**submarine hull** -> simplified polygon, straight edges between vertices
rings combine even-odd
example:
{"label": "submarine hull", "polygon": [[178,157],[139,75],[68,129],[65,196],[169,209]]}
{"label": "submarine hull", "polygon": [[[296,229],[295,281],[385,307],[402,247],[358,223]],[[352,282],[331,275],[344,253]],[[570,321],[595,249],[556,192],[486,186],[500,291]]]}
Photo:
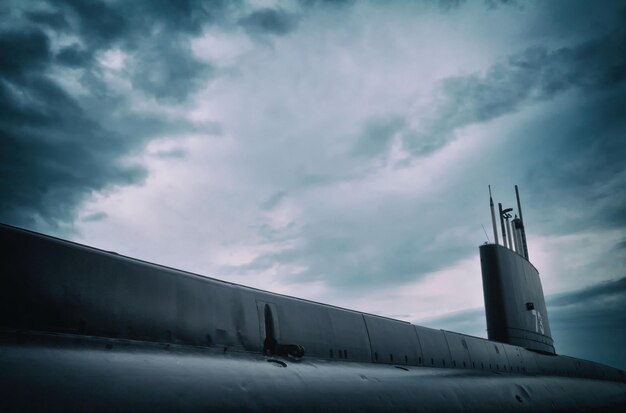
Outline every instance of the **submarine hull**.
{"label": "submarine hull", "polygon": [[626,385],[623,371],[586,360],[543,354],[514,345],[415,325],[409,323],[241,286],[149,263],[13,227],[0,225],[0,412],[45,411],[192,411],[254,411],[428,412],[551,411],[626,411]]}
{"label": "submarine hull", "polygon": [[624,411],[625,387],[623,383],[575,378],[513,375],[503,375],[496,372],[406,366],[402,368],[368,363],[339,363],[321,360],[301,360],[277,359],[246,353],[231,354],[203,349],[150,344],[119,340],[62,335],[4,333],[0,341],[0,412],[74,412],[97,411],[136,412],[212,412],[365,412],[545,412]]}

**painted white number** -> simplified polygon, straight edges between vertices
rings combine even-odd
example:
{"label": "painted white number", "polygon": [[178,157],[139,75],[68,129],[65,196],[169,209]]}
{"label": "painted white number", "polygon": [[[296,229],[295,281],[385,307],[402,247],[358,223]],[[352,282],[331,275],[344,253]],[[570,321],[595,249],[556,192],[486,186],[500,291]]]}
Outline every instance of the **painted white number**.
{"label": "painted white number", "polygon": [[537,333],[541,333],[543,336],[544,332],[543,319],[541,313],[534,309],[530,311],[535,318],[535,329]]}

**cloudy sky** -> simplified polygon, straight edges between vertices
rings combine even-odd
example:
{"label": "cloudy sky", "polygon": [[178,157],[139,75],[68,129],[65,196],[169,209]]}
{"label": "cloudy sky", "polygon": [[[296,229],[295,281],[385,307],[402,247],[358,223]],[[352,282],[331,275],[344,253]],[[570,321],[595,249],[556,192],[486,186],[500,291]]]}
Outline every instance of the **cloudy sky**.
{"label": "cloudy sky", "polygon": [[491,183],[496,201],[514,207],[514,184],[520,185],[531,260],[542,274],[557,351],[626,368],[626,106],[626,3],[606,1],[453,1],[343,2],[305,1],[8,1],[0,5],[0,221],[127,255],[247,285],[478,336],[486,336],[478,248],[487,239],[482,225],[491,239],[487,186]]}

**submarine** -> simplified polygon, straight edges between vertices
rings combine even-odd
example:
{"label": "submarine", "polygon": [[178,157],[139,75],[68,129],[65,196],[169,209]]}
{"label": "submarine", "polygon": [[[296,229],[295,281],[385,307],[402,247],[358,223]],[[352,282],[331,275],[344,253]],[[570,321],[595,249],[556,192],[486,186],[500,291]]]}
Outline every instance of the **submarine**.
{"label": "submarine", "polygon": [[626,372],[594,362],[556,354],[539,273],[530,261],[517,185],[517,213],[499,203],[497,216],[490,189],[490,205],[494,242],[479,246],[488,339],[415,325],[410,323],[243,286],[147,262],[0,223],[0,412],[357,412],[626,412]]}

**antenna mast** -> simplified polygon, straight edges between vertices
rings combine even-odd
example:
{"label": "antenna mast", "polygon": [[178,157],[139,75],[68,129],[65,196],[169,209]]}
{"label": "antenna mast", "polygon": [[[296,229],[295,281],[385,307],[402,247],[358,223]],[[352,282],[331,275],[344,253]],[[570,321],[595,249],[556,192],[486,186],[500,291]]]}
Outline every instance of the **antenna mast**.
{"label": "antenna mast", "polygon": [[517,208],[519,213],[520,225],[521,241],[523,252],[524,257],[528,260],[529,258],[525,229],[522,212],[519,193],[518,187],[519,186],[515,185],[515,189],[517,202]]}
{"label": "antenna mast", "polygon": [[504,220],[502,205],[503,204],[499,203],[499,213],[501,226],[503,239],[503,244],[506,248],[507,247],[506,234],[506,229],[505,225]]}
{"label": "antenna mast", "polygon": [[490,202],[490,207],[492,223],[495,242],[495,244],[499,244],[498,235],[496,224],[494,208],[494,203],[492,198],[491,189],[490,185],[488,185],[489,190]]}

